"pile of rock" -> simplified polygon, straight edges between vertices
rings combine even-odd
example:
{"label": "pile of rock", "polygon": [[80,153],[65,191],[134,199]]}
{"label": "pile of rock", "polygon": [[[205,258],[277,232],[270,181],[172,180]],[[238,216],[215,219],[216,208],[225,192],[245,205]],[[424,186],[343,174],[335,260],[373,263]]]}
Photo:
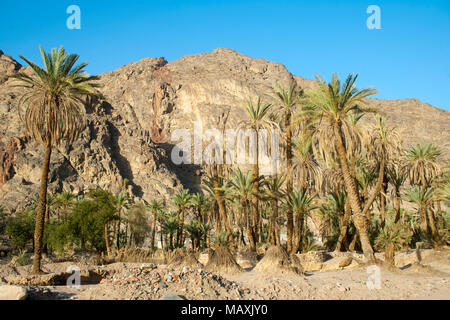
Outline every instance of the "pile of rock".
{"label": "pile of rock", "polygon": [[169,293],[176,293],[188,299],[242,299],[245,293],[236,282],[230,281],[217,274],[199,269],[193,269],[185,266],[181,269],[165,268],[159,268],[154,265],[124,270],[107,276],[100,282],[100,286],[113,286],[115,291],[120,292],[125,299],[148,300],[153,300],[160,299]]}

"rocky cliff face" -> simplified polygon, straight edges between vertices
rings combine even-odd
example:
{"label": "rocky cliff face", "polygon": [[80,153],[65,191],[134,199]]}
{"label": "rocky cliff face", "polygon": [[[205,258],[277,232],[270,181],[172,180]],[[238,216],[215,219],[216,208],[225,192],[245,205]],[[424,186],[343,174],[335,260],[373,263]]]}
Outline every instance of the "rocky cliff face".
{"label": "rocky cliff face", "polygon": [[[306,88],[314,87],[314,81],[293,76],[283,65],[261,59],[254,59],[229,49],[217,49],[209,53],[186,56],[169,63],[162,58],[147,58],[101,75],[101,90],[107,100],[102,103],[91,102],[87,107],[87,125],[80,139],[74,145],[58,147],[52,156],[50,187],[51,191],[71,190],[79,194],[93,187],[106,188],[116,192],[120,189],[124,177],[130,180],[130,192],[146,200],[154,198],[167,198],[182,185],[194,189],[199,182],[198,172],[200,168],[193,166],[174,166],[170,160],[170,152],[174,142],[169,139],[174,129],[181,128],[191,129],[194,121],[201,120],[205,129],[216,127],[220,115],[230,111],[227,127],[236,128],[238,122],[246,116],[241,106],[248,96],[265,96],[276,83],[287,84],[293,79]],[[17,113],[17,98],[21,92],[16,88],[11,88],[12,79],[7,80],[7,75],[21,70],[28,70],[0,51],[0,204],[12,211],[27,204],[38,191],[42,153],[40,146],[26,138]],[[450,152],[450,112],[438,109],[415,100],[385,100],[373,99],[368,102],[388,116],[388,123],[398,128],[407,144],[419,142],[433,142]]]}

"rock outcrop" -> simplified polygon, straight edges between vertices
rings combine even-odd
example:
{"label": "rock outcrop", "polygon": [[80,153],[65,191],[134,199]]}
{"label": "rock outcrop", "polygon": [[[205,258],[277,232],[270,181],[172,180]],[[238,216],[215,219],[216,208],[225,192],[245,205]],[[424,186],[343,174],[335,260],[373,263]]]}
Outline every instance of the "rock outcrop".
{"label": "rock outcrop", "polygon": [[[278,83],[287,84],[293,79],[305,88],[314,88],[314,81],[294,76],[281,64],[261,59],[254,59],[230,49],[217,49],[208,53],[185,56],[169,63],[163,58],[146,58],[101,75],[101,91],[106,99],[101,103],[92,100],[87,106],[86,127],[79,140],[72,145],[59,146],[52,155],[49,191],[54,192],[65,190],[81,193],[96,187],[105,188],[115,192],[119,191],[125,178],[130,181],[129,192],[148,201],[155,198],[169,198],[174,190],[183,186],[193,189],[198,188],[202,168],[195,165],[174,166],[170,159],[170,153],[176,141],[171,141],[172,130],[181,128],[192,130],[194,121],[201,121],[204,129],[216,127],[219,116],[229,112],[227,128],[236,128],[239,121],[246,117],[242,104],[248,97],[263,96],[269,103],[272,99],[266,95]],[[7,76],[18,71],[30,72],[27,67],[23,67],[13,59],[0,51],[0,204],[9,210],[14,211],[29,204],[38,191],[42,157],[41,147],[26,137],[19,116],[17,108],[20,89],[11,87],[13,80]],[[419,142],[432,142],[440,146],[447,154],[450,150],[450,112],[416,100],[390,100],[370,99],[368,103],[388,116],[388,124],[396,126],[407,144]]]}

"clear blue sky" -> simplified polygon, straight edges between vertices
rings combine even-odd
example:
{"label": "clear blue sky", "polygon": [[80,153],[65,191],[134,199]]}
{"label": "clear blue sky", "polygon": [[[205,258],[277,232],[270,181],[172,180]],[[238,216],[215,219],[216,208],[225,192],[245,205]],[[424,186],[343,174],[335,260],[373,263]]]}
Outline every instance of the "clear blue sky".
{"label": "clear blue sky", "polygon": [[[187,54],[208,52],[218,47],[231,48],[250,56],[283,63],[293,74],[312,79],[317,72],[329,79],[332,72],[338,72],[342,77],[351,72],[359,72],[359,86],[374,86],[381,92],[375,97],[390,99],[415,98],[441,108],[450,109],[450,0],[395,0],[345,1],[341,0],[305,1],[282,0],[270,1],[191,1],[187,0],[153,1],[134,0],[120,1],[44,1],[5,1],[1,3],[0,20],[0,49],[16,58],[21,54],[41,64],[38,48],[39,43],[47,49],[64,45],[68,51],[80,54],[81,60],[91,62],[87,70],[91,73],[102,73],[143,58],[164,56],[169,62]],[[71,3],[81,7],[81,30],[69,30],[66,26],[67,14],[66,9]],[[381,8],[381,30],[369,30],[366,26],[367,15],[366,10],[373,3]]]}

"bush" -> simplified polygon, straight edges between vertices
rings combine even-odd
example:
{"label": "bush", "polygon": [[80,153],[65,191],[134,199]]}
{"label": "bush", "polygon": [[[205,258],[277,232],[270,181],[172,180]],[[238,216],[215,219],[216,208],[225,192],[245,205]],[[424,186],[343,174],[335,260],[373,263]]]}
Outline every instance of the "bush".
{"label": "bush", "polygon": [[30,265],[31,263],[31,261],[29,257],[27,256],[26,251],[22,251],[16,256],[15,257],[15,264],[18,266],[23,266]]}
{"label": "bush", "polygon": [[6,213],[3,207],[0,204],[0,235],[4,234],[5,232],[6,222],[7,218],[6,217]]}
{"label": "bush", "polygon": [[68,244],[73,244],[78,246],[83,250],[95,249],[97,251],[105,251],[106,247],[105,238],[105,225],[116,219],[116,210],[114,206],[114,196],[109,192],[102,190],[91,190],[85,199],[79,200],[74,204],[71,210],[62,220],[56,219],[52,219],[46,224],[44,238],[44,243],[47,244],[48,248],[62,254]]}
{"label": "bush", "polygon": [[17,249],[21,250],[25,249],[26,245],[33,241],[34,232],[35,224],[35,214],[33,209],[28,209],[22,212],[17,213],[16,217],[8,219],[6,226],[6,232],[10,239],[13,246]]}

